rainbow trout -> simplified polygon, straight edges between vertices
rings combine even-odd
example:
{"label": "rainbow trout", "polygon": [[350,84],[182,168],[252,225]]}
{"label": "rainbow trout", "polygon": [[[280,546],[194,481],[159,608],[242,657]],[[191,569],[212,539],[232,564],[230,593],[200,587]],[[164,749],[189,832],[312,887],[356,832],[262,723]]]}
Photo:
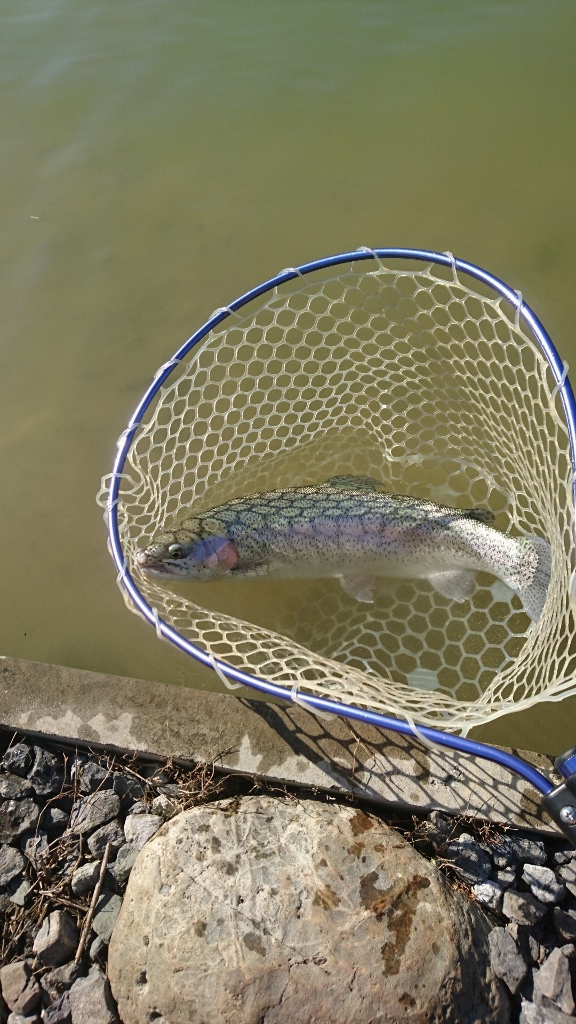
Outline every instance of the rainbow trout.
{"label": "rainbow trout", "polygon": [[275,490],[239,498],[182,521],[172,531],[159,533],[144,550],[138,551],[137,562],[144,573],[163,578],[212,580],[224,577],[313,578],[338,577],[346,593],[359,601],[372,603],[375,577],[425,578],[444,597],[460,602],[472,594],[477,569],[497,576],[519,596],[529,617],[537,621],[543,609],[550,578],[550,545],[538,536],[508,537],[492,527],[493,514],[483,509],[457,510],[428,501],[384,492],[382,483],[367,477],[337,476],[320,485]]}

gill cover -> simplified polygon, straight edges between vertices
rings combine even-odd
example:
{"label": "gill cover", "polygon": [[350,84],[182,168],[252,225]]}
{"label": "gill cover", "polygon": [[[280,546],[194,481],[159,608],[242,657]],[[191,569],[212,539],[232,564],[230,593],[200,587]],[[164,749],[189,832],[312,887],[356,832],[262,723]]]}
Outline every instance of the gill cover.
{"label": "gill cover", "polygon": [[235,544],[224,536],[205,536],[197,540],[186,559],[187,563],[191,571],[197,570],[199,575],[205,578],[215,578],[226,574],[235,566],[238,560],[238,553]]}

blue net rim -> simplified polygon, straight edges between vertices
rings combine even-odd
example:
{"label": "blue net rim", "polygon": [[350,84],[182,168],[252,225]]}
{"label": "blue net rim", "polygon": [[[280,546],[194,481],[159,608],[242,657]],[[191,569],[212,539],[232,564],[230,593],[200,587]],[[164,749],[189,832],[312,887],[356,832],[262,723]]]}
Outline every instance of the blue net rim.
{"label": "blue net rim", "polygon": [[[411,248],[364,248],[340,253],[285,270],[245,293],[226,306],[218,310],[191,336],[159,370],[137,406],[119,440],[107,500],[107,518],[111,553],[119,575],[119,581],[135,607],[160,635],[180,649],[234,684],[242,684],[269,696],[304,703],[313,711],[337,714],[383,728],[414,736],[414,725],[400,719],[313,695],[295,695],[292,690],[244,672],[227,662],[218,660],[187,640],[161,619],[142,596],[127,567],[121,545],[117,512],[121,479],[127,455],[135,435],[147,410],[174,369],[202,339],[245,305],[275,288],[300,276],[344,264],[370,260],[393,259],[419,261],[449,268],[483,283],[507,300],[530,331],[549,366],[563,406],[569,438],[572,468],[575,476],[574,499],[576,505],[576,401],[563,363],[549,335],[539,319],[520,294],[494,275],[470,262],[455,257],[451,254]],[[515,756],[472,740],[451,735],[427,726],[419,726],[417,731],[432,742],[498,762],[520,774],[542,793],[550,792],[552,785],[541,773]]]}

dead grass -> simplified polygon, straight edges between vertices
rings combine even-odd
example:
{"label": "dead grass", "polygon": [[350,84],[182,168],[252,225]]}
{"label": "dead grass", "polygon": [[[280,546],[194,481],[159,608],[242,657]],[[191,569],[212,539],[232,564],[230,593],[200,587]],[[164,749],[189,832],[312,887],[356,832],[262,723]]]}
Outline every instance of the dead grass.
{"label": "dead grass", "polygon": [[[81,864],[92,858],[81,835],[65,832],[49,843],[47,852],[32,861],[26,857],[23,876],[30,884],[23,907],[10,903],[0,915],[0,964],[6,964],[17,958],[34,955],[32,949],[34,938],[47,915],[58,908],[65,911],[74,919],[80,936],[91,906],[92,893],[82,896],[73,895],[70,884],[73,873]],[[84,794],[80,792],[78,774],[71,776],[70,767],[77,755],[97,761],[107,772],[99,788],[105,788],[115,772],[140,782],[143,788],[142,800],[150,811],[154,800],[166,786],[171,787],[170,798],[174,814],[221,796],[233,795],[235,788],[232,777],[219,775],[211,764],[184,768],[175,764],[172,759],[153,765],[130,755],[112,755],[90,750],[67,750],[42,742],[42,746],[61,758],[65,781],[59,793],[46,798],[33,837],[42,833],[42,820],[49,806],[70,805]],[[4,744],[4,748],[21,739],[30,743],[30,738],[13,736]]]}

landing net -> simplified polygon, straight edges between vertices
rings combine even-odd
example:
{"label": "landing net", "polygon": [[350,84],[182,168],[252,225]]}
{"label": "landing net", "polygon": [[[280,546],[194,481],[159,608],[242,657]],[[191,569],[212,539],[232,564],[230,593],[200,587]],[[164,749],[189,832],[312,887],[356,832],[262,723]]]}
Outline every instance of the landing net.
{"label": "landing net", "polygon": [[[570,601],[574,523],[571,393],[564,371],[544,330],[520,296],[484,272],[447,255],[401,250],[369,250],[337,256],[281,275],[216,313],[159,373],[121,439],[106,508],[117,529],[115,555],[128,606],[145,614],[162,633],[253,678],[278,684],[305,698],[308,693],[464,733],[505,713],[576,692]],[[552,546],[552,577],[543,615],[532,625],[517,597],[494,577],[480,574],[471,600],[458,603],[438,595],[425,580],[378,580],[373,605],[360,604],[345,594],[336,580],[242,581],[167,584],[142,574],[134,556],[160,529],[239,495],[324,481],[346,473],[376,476],[390,490],[460,508],[487,507],[495,513],[497,528],[513,535],[540,534]]]}

